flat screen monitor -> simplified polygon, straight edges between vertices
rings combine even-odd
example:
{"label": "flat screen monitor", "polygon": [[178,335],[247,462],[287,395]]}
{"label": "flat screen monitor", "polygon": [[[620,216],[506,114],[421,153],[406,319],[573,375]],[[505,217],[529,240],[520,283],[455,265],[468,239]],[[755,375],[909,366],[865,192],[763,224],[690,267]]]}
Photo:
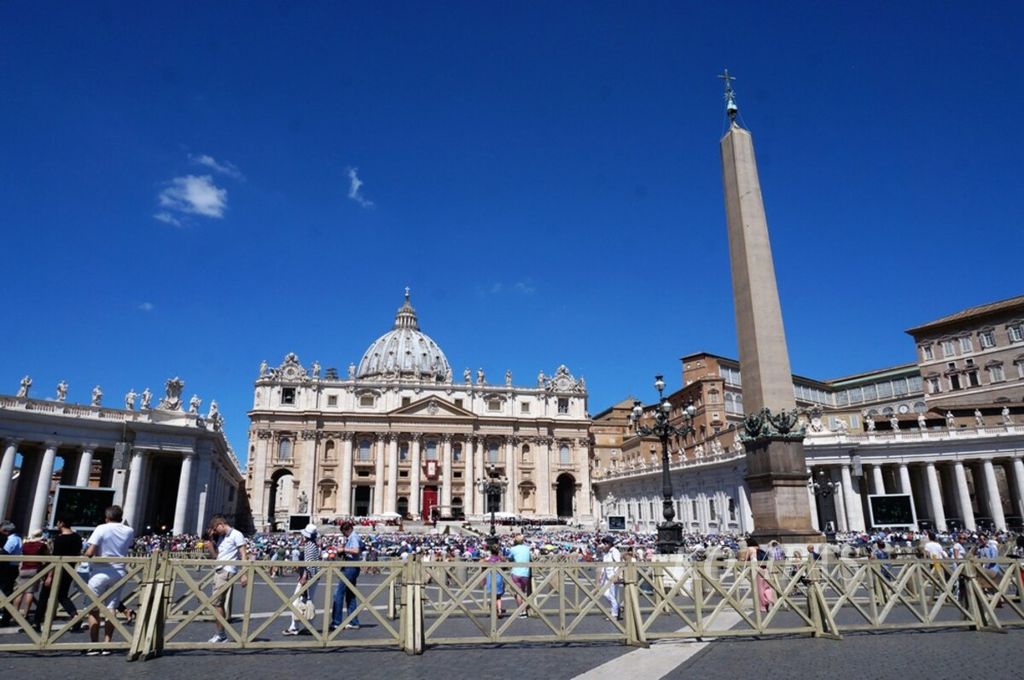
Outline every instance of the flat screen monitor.
{"label": "flat screen monitor", "polygon": [[917,528],[916,514],[911,495],[907,494],[877,494],[868,496],[871,526],[881,528]]}
{"label": "flat screen monitor", "polygon": [[625,516],[608,516],[608,529],[611,531],[626,531],[626,520]]}
{"label": "flat screen monitor", "polygon": [[311,514],[293,514],[289,516],[289,532],[298,532],[305,528],[310,522],[311,518]]}
{"label": "flat screen monitor", "polygon": [[54,528],[57,516],[64,518],[74,530],[91,530],[105,522],[105,510],[114,503],[114,488],[104,488],[82,487],[68,485],[58,485],[56,492],[51,517],[50,526]]}

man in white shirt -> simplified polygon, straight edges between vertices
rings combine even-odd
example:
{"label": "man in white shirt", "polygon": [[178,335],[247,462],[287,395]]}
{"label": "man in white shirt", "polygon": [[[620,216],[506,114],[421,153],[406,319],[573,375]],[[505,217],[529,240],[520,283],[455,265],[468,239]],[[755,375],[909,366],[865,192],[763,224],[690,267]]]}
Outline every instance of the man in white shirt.
{"label": "man in white shirt", "polygon": [[609,603],[611,609],[612,617],[617,620],[620,618],[619,593],[618,581],[620,574],[621,553],[615,546],[612,539],[606,536],[602,540],[600,546],[603,554],[602,561],[605,565],[601,572],[599,584],[604,597]]}
{"label": "man in white shirt", "polygon": [[927,535],[928,539],[923,548],[926,556],[932,559],[947,559],[948,555],[937,540],[935,533],[930,531]]}
{"label": "man in white shirt", "polygon": [[[224,564],[215,567],[215,576],[211,596],[211,602],[221,618],[225,616],[224,602],[230,589],[228,582],[238,570],[238,566],[224,562],[247,559],[246,542],[241,532],[231,527],[223,516],[217,515],[210,520],[208,540],[206,546],[211,557]],[[207,642],[214,643],[222,643],[228,641],[221,620],[215,618],[214,623],[217,633]],[[247,587],[247,576],[243,573],[239,580],[243,587]]]}
{"label": "man in white shirt", "polygon": [[[113,505],[105,510],[105,523],[97,527],[89,538],[84,555],[88,558],[97,557],[127,557],[134,542],[134,529],[122,523],[123,514],[122,507]],[[111,642],[114,629],[113,618],[120,603],[121,586],[110,589],[111,584],[115,583],[125,575],[126,569],[124,562],[95,562],[90,564],[89,588],[103,603],[106,609],[104,613],[104,642]],[[93,607],[89,614],[89,632],[92,643],[98,642],[100,614],[98,607]],[[88,650],[87,655],[109,655],[109,650]]]}

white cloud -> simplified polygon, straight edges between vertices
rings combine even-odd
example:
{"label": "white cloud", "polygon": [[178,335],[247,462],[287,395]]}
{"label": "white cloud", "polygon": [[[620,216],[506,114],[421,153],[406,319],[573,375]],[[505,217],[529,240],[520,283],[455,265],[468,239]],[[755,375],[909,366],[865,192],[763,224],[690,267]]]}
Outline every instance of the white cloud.
{"label": "white cloud", "polygon": [[145,312],[149,312],[155,310],[155,305],[150,302],[144,302],[138,306],[138,309]]}
{"label": "white cloud", "polygon": [[191,214],[214,218],[222,218],[227,205],[227,190],[216,186],[210,175],[185,175],[187,176],[173,178],[165,189],[158,194],[159,207],[163,209],[153,217],[159,220],[173,225],[174,213]]}
{"label": "white cloud", "polygon": [[227,161],[219,162],[211,156],[204,154],[194,155],[196,154],[189,154],[189,159],[194,163],[209,168],[216,172],[237,180],[244,180],[245,178],[243,174],[236,165]]}
{"label": "white cloud", "polygon": [[515,290],[525,295],[533,294],[536,290],[536,288],[530,279],[525,280],[517,282],[514,286]]}
{"label": "white cloud", "polygon": [[536,291],[536,287],[531,279],[526,279],[507,285],[500,281],[496,281],[486,286],[478,286],[477,293],[479,297],[486,297],[506,294],[533,295]]}
{"label": "white cloud", "polygon": [[350,183],[349,185],[348,198],[356,202],[361,206],[365,208],[370,208],[374,207],[374,203],[363,196],[361,192],[361,188],[364,183],[358,176],[358,168],[352,167],[348,167],[347,172]]}
{"label": "white cloud", "polygon": [[177,219],[172,215],[168,212],[164,211],[160,211],[152,216],[159,221],[175,226],[182,226],[181,221]]}

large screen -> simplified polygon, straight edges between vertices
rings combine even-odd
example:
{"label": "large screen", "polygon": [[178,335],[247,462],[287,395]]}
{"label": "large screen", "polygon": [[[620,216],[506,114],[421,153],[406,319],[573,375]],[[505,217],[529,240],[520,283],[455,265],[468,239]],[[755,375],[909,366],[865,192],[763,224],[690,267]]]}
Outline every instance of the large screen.
{"label": "large screen", "polygon": [[910,494],[881,494],[868,496],[872,527],[907,527],[916,528],[917,524],[915,511]]}
{"label": "large screen", "polygon": [[625,531],[626,527],[626,520],[625,516],[608,516],[608,529],[611,531]]}
{"label": "large screen", "polygon": [[289,532],[297,532],[302,530],[310,523],[311,515],[307,514],[293,514],[289,516]]}
{"label": "large screen", "polygon": [[57,517],[62,517],[69,523],[72,528],[78,530],[91,529],[105,523],[105,509],[113,504],[115,490],[111,488],[102,488],[82,487],[59,485],[55,497],[50,525],[54,526]]}

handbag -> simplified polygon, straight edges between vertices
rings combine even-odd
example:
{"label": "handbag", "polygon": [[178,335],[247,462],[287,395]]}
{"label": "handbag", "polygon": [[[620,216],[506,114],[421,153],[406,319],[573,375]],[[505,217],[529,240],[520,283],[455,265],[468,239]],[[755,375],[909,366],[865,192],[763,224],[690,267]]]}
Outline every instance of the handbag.
{"label": "handbag", "polygon": [[308,620],[312,619],[315,615],[315,607],[312,601],[304,596],[300,596],[294,600],[292,604],[298,611],[302,617]]}

